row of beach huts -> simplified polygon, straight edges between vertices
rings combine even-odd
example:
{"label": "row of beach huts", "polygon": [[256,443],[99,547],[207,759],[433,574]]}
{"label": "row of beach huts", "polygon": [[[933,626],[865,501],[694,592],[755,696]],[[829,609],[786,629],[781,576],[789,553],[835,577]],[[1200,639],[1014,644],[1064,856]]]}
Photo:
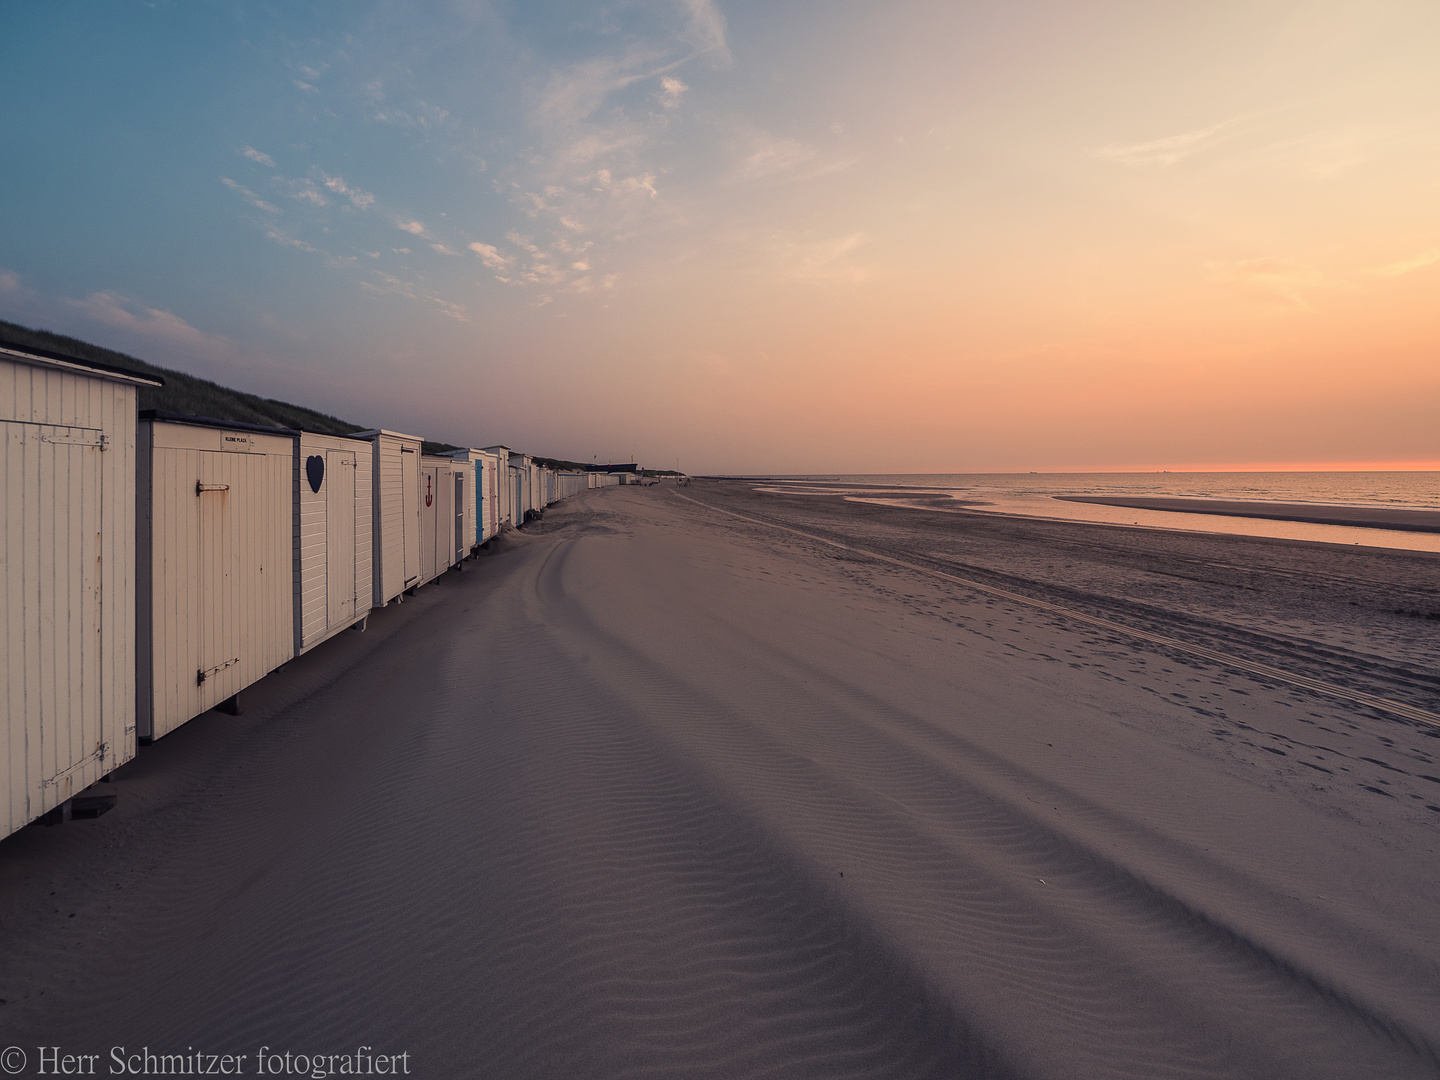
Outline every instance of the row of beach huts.
{"label": "row of beach huts", "polygon": [[138,745],[157,739],[211,708],[237,712],[240,692],[283,664],[352,626],[362,629],[371,610],[402,599],[469,557],[503,530],[524,524],[547,506],[587,489],[627,482],[626,473],[556,472],[503,445],[428,456],[419,437],[384,429],[345,435],[240,424],[161,412],[137,413],[137,388],[162,385],[156,378],[31,348],[0,343],[0,465],[4,479],[3,661],[0,665],[0,839],[37,819],[62,820],[73,806],[108,807],[105,797],[75,798],[136,754]]}

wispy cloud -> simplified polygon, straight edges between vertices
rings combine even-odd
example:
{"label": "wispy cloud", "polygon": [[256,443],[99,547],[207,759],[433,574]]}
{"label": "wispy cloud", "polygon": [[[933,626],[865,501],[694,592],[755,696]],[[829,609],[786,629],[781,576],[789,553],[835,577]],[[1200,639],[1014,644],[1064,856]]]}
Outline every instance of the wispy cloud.
{"label": "wispy cloud", "polygon": [[624,130],[589,131],[577,138],[565,149],[561,151],[560,159],[564,164],[585,165],[598,159],[636,151],[642,147],[647,137],[646,133],[639,129],[632,128]]}
{"label": "wispy cloud", "polygon": [[681,6],[689,21],[683,36],[699,55],[708,55],[722,63],[730,63],[731,57],[727,42],[727,28],[723,15],[711,0],[680,0]]}
{"label": "wispy cloud", "polygon": [[857,158],[825,158],[817,146],[789,138],[777,137],[761,132],[752,132],[742,142],[737,162],[732,171],[732,178],[742,182],[806,180],[848,169],[854,165]]}
{"label": "wispy cloud", "polygon": [[309,243],[292,235],[275,225],[268,225],[265,229],[265,235],[274,242],[282,246],[289,247],[311,253],[318,253],[318,249]]}
{"label": "wispy cloud", "polygon": [[292,180],[286,180],[282,179],[284,184],[289,190],[290,197],[317,207],[324,207],[329,205],[329,200],[310,179],[303,178]]}
{"label": "wispy cloud", "polygon": [[245,157],[253,161],[270,168],[275,168],[277,163],[268,155],[248,145],[240,149],[240,153]]}
{"label": "wispy cloud", "polygon": [[234,342],[224,336],[207,334],[167,310],[147,307],[132,299],[112,291],[98,291],[83,299],[66,299],[66,303],[94,321],[212,358],[233,355],[237,350]]}
{"label": "wispy cloud", "polygon": [[413,129],[425,130],[442,126],[451,118],[448,110],[420,101],[410,110],[386,104],[374,112],[373,117],[377,122]]}
{"label": "wispy cloud", "polygon": [[749,180],[762,179],[793,172],[815,160],[819,152],[817,147],[801,143],[793,139],[760,137],[751,152],[742,158],[736,169],[736,174],[740,179]]}
{"label": "wispy cloud", "polygon": [[594,186],[594,190],[606,193],[612,197],[621,197],[629,195],[643,195],[651,199],[658,198],[658,192],[655,186],[656,176],[653,172],[641,175],[617,178],[613,176],[610,169],[601,169],[585,180]]}
{"label": "wispy cloud", "polygon": [[1416,256],[1365,271],[1371,275],[1381,277],[1397,277],[1425,269],[1440,263],[1440,249],[1433,249]]}
{"label": "wispy cloud", "polygon": [[375,196],[347,185],[343,179],[337,176],[329,176],[322,173],[321,179],[325,187],[329,190],[348,199],[355,208],[363,210],[367,209],[375,203]]}
{"label": "wispy cloud", "polygon": [[473,242],[468,245],[469,249],[481,258],[485,265],[493,269],[503,269],[513,261],[513,257],[505,255],[494,246],[480,242]]}
{"label": "wispy cloud", "polygon": [[840,237],[819,239],[791,236],[778,236],[771,244],[772,265],[790,279],[812,284],[858,284],[876,277],[874,269],[857,261],[854,255],[869,239],[863,232],[856,232]]}
{"label": "wispy cloud", "polygon": [[272,204],[264,200],[248,188],[227,177],[221,177],[221,182],[234,191],[255,208],[273,214],[281,214],[280,209]]}
{"label": "wispy cloud", "polygon": [[660,103],[663,108],[672,109],[678,108],[685,93],[690,88],[678,78],[666,76],[661,78]]}
{"label": "wispy cloud", "polygon": [[611,94],[652,74],[659,56],[654,50],[633,48],[621,57],[602,56],[594,57],[552,72],[536,104],[535,119],[543,125],[572,125],[580,123],[594,114]]}
{"label": "wispy cloud", "polygon": [[1090,151],[1091,155],[1097,158],[1133,167],[1159,166],[1168,167],[1186,158],[1210,149],[1224,140],[1222,134],[1238,122],[1238,117],[1208,127],[1145,142],[1130,144],[1110,144]]}
{"label": "wispy cloud", "polygon": [[1327,283],[1318,269],[1305,263],[1276,258],[1258,258],[1233,262],[1209,262],[1205,268],[1213,282],[1232,287],[1259,297],[1305,310],[1313,310],[1304,292]]}
{"label": "wispy cloud", "polygon": [[467,306],[447,300],[413,282],[379,271],[371,271],[369,279],[360,281],[362,287],[373,292],[391,293],[436,309],[448,317],[464,322],[470,322]]}
{"label": "wispy cloud", "polygon": [[[541,286],[549,296],[614,287],[618,278],[607,256],[620,241],[655,232],[658,221],[682,213],[665,202],[667,177],[679,174],[680,139],[692,125],[714,122],[689,117],[689,108],[704,82],[700,67],[722,68],[731,62],[725,19],[714,0],[642,0],[643,13],[610,9],[574,28],[590,37],[509,36],[503,15],[480,3],[447,7],[446,64],[426,64],[437,53],[434,39],[411,38],[408,23],[381,18],[332,43],[328,63],[290,64],[286,74],[305,92],[321,94],[327,114],[372,127],[380,123],[405,129],[417,160],[465,163],[473,176],[485,171],[491,185],[509,204],[481,235],[498,236],[517,225],[534,251],[517,245],[474,244],[459,231],[449,231],[440,206],[394,204],[355,185],[366,176],[353,165],[345,178],[312,168],[309,181],[275,181],[271,198],[312,227],[291,229],[287,236],[337,248],[334,237],[348,235],[358,253],[377,248],[392,260],[385,246],[333,211],[361,209],[415,237],[439,254],[474,253],[502,281]],[[508,160],[480,133],[494,128],[494,111],[508,109],[515,127]],[[445,76],[458,55],[470,56],[481,83],[497,92],[474,93],[475,80]],[[811,170],[837,167],[822,157],[808,163]],[[374,286],[392,292],[393,286],[377,279]],[[777,166],[769,174],[780,179],[785,169]]]}

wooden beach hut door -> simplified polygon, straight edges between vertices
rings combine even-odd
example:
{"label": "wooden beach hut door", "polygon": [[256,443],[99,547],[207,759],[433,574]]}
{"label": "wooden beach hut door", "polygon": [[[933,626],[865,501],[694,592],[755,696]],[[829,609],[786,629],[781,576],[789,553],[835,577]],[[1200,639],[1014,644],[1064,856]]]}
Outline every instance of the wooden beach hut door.
{"label": "wooden beach hut door", "polygon": [[[455,472],[454,481],[454,556],[450,561],[452,565],[457,564],[464,559],[470,543],[474,537],[467,538],[465,534],[465,472]],[[479,520],[479,508],[477,503],[476,520]]]}
{"label": "wooden beach hut door", "polygon": [[479,545],[488,534],[486,514],[490,511],[485,496],[485,490],[486,462],[482,459],[474,462],[475,490],[475,519],[474,536],[467,538],[469,543]]}
{"label": "wooden beach hut door", "polygon": [[420,540],[421,554],[420,581],[428,581],[436,575],[436,531],[439,494],[437,490],[437,470],[433,467],[421,467],[419,485],[420,507]]}
{"label": "wooden beach hut door", "polygon": [[241,690],[240,678],[242,609],[240,560],[241,556],[236,514],[242,486],[252,479],[249,455],[219,452],[179,451],[195,456],[197,477],[194,494],[198,524],[197,579],[184,585],[171,583],[176,589],[194,588],[195,634],[199,650],[197,681],[200,691],[200,711],[204,711]]}
{"label": "wooden beach hut door", "polygon": [[[97,539],[101,531],[101,431],[6,421],[0,424],[0,462],[6,482],[3,525],[10,539],[3,562],[7,637],[8,668],[0,668],[0,686],[8,690],[10,763],[7,774],[0,777],[0,826],[9,821],[10,832],[61,803],[91,781],[76,784],[76,772],[92,761],[115,758],[116,748],[104,745],[100,671],[102,582]],[[8,735],[0,719],[0,741]]]}
{"label": "wooden beach hut door", "polygon": [[356,537],[356,458],[354,453],[332,450],[327,452],[324,480],[326,487],[326,533],[327,625],[336,626],[352,618],[356,609],[355,541]]}
{"label": "wooden beach hut door", "polygon": [[401,447],[402,524],[404,587],[409,588],[418,582],[421,572],[420,559],[421,551],[419,534],[421,506],[419,453],[417,447]]}

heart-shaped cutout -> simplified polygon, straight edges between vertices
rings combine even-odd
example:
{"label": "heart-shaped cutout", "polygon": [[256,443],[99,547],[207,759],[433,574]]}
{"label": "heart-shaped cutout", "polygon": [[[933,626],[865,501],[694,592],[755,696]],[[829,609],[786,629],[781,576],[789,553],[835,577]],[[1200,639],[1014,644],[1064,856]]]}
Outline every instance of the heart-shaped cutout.
{"label": "heart-shaped cutout", "polygon": [[317,454],[307,457],[306,464],[306,475],[313,492],[318,493],[322,485],[325,471],[325,459]]}

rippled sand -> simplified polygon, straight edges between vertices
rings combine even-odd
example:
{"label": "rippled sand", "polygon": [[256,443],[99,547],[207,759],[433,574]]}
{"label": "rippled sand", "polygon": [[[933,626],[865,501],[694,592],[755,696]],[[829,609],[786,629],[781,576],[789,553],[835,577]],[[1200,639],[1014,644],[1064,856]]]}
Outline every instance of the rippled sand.
{"label": "rippled sand", "polygon": [[[1424,1077],[1440,1070],[1440,944],[1437,940],[1440,728],[1207,660],[1184,645],[1248,658],[1324,685],[1435,709],[1439,562],[1435,556],[937,514],[699,484],[591,492],[551,511],[539,526],[265,680],[239,719],[209,713],[153,746],[116,779],[120,808],[98,821],[26,830],[0,844],[0,1023],[6,1041],[106,1054],[112,1045],[254,1053],[264,1044],[300,1052],[408,1051],[413,1075],[509,1077]],[[1124,628],[1183,642],[1159,647]]]}

